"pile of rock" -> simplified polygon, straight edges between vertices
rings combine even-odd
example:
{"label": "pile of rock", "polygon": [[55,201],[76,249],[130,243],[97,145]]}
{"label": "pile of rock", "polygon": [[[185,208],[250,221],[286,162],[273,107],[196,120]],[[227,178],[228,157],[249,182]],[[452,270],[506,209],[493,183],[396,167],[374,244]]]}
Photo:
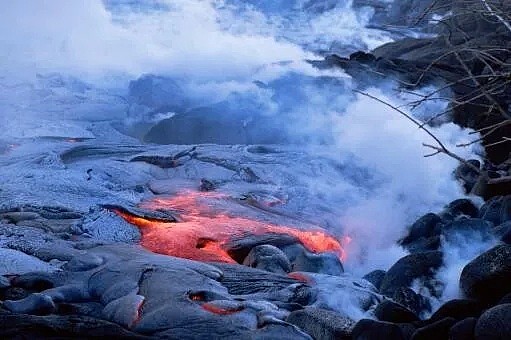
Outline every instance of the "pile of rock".
{"label": "pile of rock", "polygon": [[[387,271],[374,271],[364,277],[373,284],[389,299],[380,303],[373,312],[377,320],[364,319],[358,322],[353,331],[353,339],[430,339],[434,338],[465,339],[508,339],[511,335],[511,266],[511,196],[493,198],[479,209],[467,199],[457,200],[448,205],[439,215],[431,213],[423,216],[410,226],[408,234],[399,242],[412,253],[400,259]],[[427,291],[426,295],[439,297],[438,284],[435,280],[435,272],[444,264],[441,243],[453,238],[457,234],[478,235],[488,239],[495,238],[499,240],[496,246],[473,259],[463,269],[459,278],[459,286],[464,298],[448,301],[424,321],[419,317],[431,311],[428,299],[410,288],[412,283],[421,282],[422,291]]]}

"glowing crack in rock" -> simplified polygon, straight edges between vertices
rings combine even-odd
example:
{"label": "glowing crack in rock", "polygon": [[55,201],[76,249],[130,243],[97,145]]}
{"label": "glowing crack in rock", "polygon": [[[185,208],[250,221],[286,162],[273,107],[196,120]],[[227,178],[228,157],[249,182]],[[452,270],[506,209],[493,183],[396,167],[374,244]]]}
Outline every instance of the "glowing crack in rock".
{"label": "glowing crack in rock", "polygon": [[154,211],[159,210],[175,212],[179,217],[179,222],[162,222],[135,216],[127,212],[116,210],[116,213],[123,217],[126,221],[139,227],[142,236],[141,243],[143,247],[156,253],[202,261],[236,262],[225,249],[225,245],[228,241],[245,235],[284,234],[294,237],[310,251],[315,253],[332,252],[338,255],[341,260],[345,260],[346,256],[343,246],[350,242],[350,238],[346,237],[338,240],[319,227],[308,230],[301,230],[295,227],[264,222],[244,217],[232,216],[219,207],[229,196],[214,192],[183,191],[172,197],[158,197],[141,204],[140,208]]}

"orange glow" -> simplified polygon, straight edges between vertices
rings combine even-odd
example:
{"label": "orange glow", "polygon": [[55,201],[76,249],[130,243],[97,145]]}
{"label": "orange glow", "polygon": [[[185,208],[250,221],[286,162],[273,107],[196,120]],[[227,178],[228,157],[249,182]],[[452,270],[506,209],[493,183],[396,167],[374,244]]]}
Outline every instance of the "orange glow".
{"label": "orange glow", "polygon": [[241,311],[245,308],[241,307],[231,308],[222,308],[214,305],[210,303],[203,303],[201,307],[205,310],[212,313],[220,315],[230,315]]}
{"label": "orange glow", "polygon": [[292,278],[303,283],[309,284],[313,284],[314,282],[314,281],[311,277],[306,275],[307,274],[296,272],[292,272],[288,274],[288,277]]}
{"label": "orange glow", "polygon": [[[156,221],[134,216],[126,212],[114,211],[127,221],[139,227],[142,235],[141,243],[143,247],[157,253],[203,261],[235,262],[224,248],[225,243],[234,237],[238,237],[248,234],[260,235],[270,233],[291,235],[301,242],[309,251],[317,253],[326,252],[334,252],[344,261],[346,257],[343,247],[351,240],[346,236],[341,242],[318,227],[312,230],[301,230],[294,227],[267,223],[248,218],[231,216],[217,207],[229,197],[215,192],[206,192],[184,191],[173,197],[157,198],[141,204],[141,208],[152,210],[165,210],[179,214],[179,222],[166,222]],[[219,211],[214,210],[215,205]]]}

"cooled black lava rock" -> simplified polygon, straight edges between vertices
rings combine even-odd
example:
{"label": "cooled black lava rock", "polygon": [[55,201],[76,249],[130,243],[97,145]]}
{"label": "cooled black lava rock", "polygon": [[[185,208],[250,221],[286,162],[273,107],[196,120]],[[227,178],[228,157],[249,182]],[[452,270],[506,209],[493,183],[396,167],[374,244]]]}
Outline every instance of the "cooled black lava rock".
{"label": "cooled black lava rock", "polygon": [[460,279],[460,286],[464,293],[467,297],[477,299],[481,301],[490,303],[495,302],[511,291],[511,245],[499,245],[482,254],[473,260],[463,268]]}
{"label": "cooled black lava rock", "polygon": [[480,217],[484,219],[494,223],[495,225],[499,225],[511,219],[511,195],[506,196],[500,196],[494,197],[485,203],[481,208],[480,213]]}
{"label": "cooled black lava rock", "polygon": [[416,330],[411,339],[414,340],[421,340],[442,339],[447,339],[450,329],[457,321],[453,318],[444,318],[444,319],[434,322]]}
{"label": "cooled black lava rock", "polygon": [[[465,164],[460,164],[456,169],[454,174],[457,179],[463,183],[463,186],[466,193],[470,193],[479,179],[479,174],[473,169],[469,166]],[[467,162],[479,169],[481,165],[478,160],[468,160]]]}
{"label": "cooled black lava rock", "polygon": [[463,235],[470,236],[476,234],[480,235],[484,238],[489,238],[493,233],[493,223],[482,219],[474,218],[469,218],[467,219],[461,219],[453,221],[441,227],[441,231],[448,241],[449,240],[455,238],[459,235]]}
{"label": "cooled black lava rock", "polygon": [[85,316],[58,316],[54,315],[48,316],[37,316],[22,314],[0,314],[0,324],[3,325],[0,329],[0,337],[5,339],[10,338],[32,339],[51,338],[93,338],[108,337],[116,339],[122,338],[129,339],[145,339],[146,337],[131,332],[114,323],[98,319]]}
{"label": "cooled black lava rock", "polygon": [[405,256],[399,260],[389,269],[384,278],[380,290],[381,293],[391,298],[400,287],[409,287],[415,279],[423,278],[426,279],[432,278],[436,270],[442,265],[443,261],[442,251],[430,251],[428,252],[416,253]]}
{"label": "cooled black lava rock", "polygon": [[387,322],[378,321],[367,319],[362,319],[357,323],[353,329],[352,334],[352,339],[357,340],[389,340],[387,339],[404,340],[405,338],[402,329],[397,325],[393,323]]}
{"label": "cooled black lava rock", "polygon": [[473,218],[478,217],[479,213],[479,210],[471,200],[467,199],[458,199],[453,201],[446,206],[442,215],[442,219],[447,220],[452,220],[460,216],[467,216]]}
{"label": "cooled black lava rock", "polygon": [[410,288],[406,287],[399,287],[396,291],[393,297],[394,301],[404,306],[413,312],[417,315],[419,315],[424,311],[431,311],[431,305],[428,299],[422,295],[418,294]]}
{"label": "cooled black lava rock", "polygon": [[409,229],[408,235],[401,241],[401,245],[405,246],[409,245],[417,241],[422,238],[427,238],[439,235],[440,231],[438,225],[442,222],[441,218],[437,215],[433,213],[429,213],[417,219]]}
{"label": "cooled black lava rock", "polygon": [[507,221],[502,224],[501,225],[494,228],[494,232],[497,237],[503,242],[507,244],[511,244],[511,221]]}
{"label": "cooled black lava rock", "polygon": [[449,331],[449,340],[471,340],[475,339],[474,332],[477,321],[477,318],[467,318],[460,321],[453,325]]}
{"label": "cooled black lava rock", "polygon": [[441,237],[438,235],[434,236],[428,238],[422,237],[407,245],[404,247],[411,253],[417,253],[429,251],[439,250],[439,249],[441,245]]}
{"label": "cooled black lava rock", "polygon": [[451,317],[457,320],[461,320],[470,317],[479,317],[484,310],[485,306],[477,300],[463,299],[455,299],[449,301],[444,304],[431,316],[430,320],[437,321],[449,317]]}
{"label": "cooled black lava rock", "polygon": [[420,319],[414,313],[405,307],[401,305],[390,300],[385,300],[379,304],[376,308],[374,312],[375,316],[381,321],[391,322],[396,323],[407,323],[417,321]]}
{"label": "cooled black lava rock", "polygon": [[342,339],[351,339],[351,333],[355,323],[354,321],[335,312],[318,308],[309,307],[304,309],[292,312],[288,317],[286,321],[297,326],[315,339],[317,340]]}
{"label": "cooled black lava rock", "polygon": [[280,249],[274,246],[270,245],[261,245],[253,248],[245,259],[243,264],[250,267],[259,269],[275,273],[285,274],[291,272],[291,265],[288,258],[286,256]]}
{"label": "cooled black lava rock", "polygon": [[480,317],[476,324],[475,331],[475,338],[478,340],[500,340],[511,339],[511,304],[502,304],[489,309],[484,313]]}
{"label": "cooled black lava rock", "polygon": [[386,273],[384,270],[375,270],[365,275],[363,278],[371,283],[375,286],[375,288],[379,290],[384,277]]}

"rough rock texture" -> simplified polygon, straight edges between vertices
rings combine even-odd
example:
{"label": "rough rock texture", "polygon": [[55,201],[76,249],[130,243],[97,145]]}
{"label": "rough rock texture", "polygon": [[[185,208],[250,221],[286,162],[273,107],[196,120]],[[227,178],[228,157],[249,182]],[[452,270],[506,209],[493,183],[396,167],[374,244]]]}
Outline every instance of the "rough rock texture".
{"label": "rough rock texture", "polygon": [[481,207],[480,214],[481,218],[492,222],[496,225],[499,225],[507,221],[511,220],[511,195],[506,196],[500,196],[494,197],[488,201]]}
{"label": "rough rock texture", "polygon": [[484,313],[481,316],[477,322],[475,329],[475,339],[480,340],[502,340],[511,338],[511,304],[502,304],[489,309]]}
{"label": "rough rock texture", "polygon": [[375,286],[375,288],[379,290],[384,277],[386,273],[384,270],[375,270],[371,272],[365,275],[364,275],[363,279],[364,279],[371,283]]}
{"label": "rough rock texture", "polygon": [[352,332],[352,338],[355,340],[385,340],[389,339],[404,340],[403,332],[399,326],[393,323],[370,320],[371,319],[361,319],[355,326]]}
{"label": "rough rock texture", "polygon": [[460,279],[460,286],[464,293],[467,297],[474,298],[484,302],[496,302],[505,295],[511,291],[511,246],[507,245],[500,245],[491,249],[477,257],[464,267]]}
{"label": "rough rock texture", "polygon": [[[68,318],[44,319],[30,319],[29,315],[68,314],[77,312],[76,318],[89,317],[115,323],[132,332],[144,335],[177,339],[193,337],[226,338],[259,338],[310,339],[308,335],[285,321],[291,311],[302,309],[307,305],[330,309],[311,313],[330,325],[330,330],[325,326],[308,331],[349,332],[352,325],[351,319],[334,312],[335,308],[350,301],[345,307],[362,313],[380,300],[371,285],[345,277],[306,273],[300,273],[302,277],[311,276],[303,282],[293,278],[235,264],[207,264],[166,256],[153,254],[134,246],[117,244],[91,247],[62,266],[62,270],[54,273],[27,273],[13,278],[6,289],[25,289],[27,293],[13,300],[4,301],[3,306],[9,310],[31,320],[54,321],[63,326],[54,332],[61,334],[70,334]],[[19,327],[20,332],[29,332],[22,323]],[[344,327],[332,320],[343,321]]]}
{"label": "rough rock texture", "polygon": [[439,268],[442,264],[442,253],[438,251],[429,251],[431,252],[416,253],[406,256],[397,261],[388,271],[385,276],[380,289],[381,293],[387,296],[392,297],[399,287],[409,287],[415,279],[426,279],[431,278],[435,270]]}
{"label": "rough rock texture", "polygon": [[302,310],[294,311],[287,317],[286,321],[297,326],[317,340],[340,339],[351,339],[351,331],[355,324],[353,320],[330,311],[317,308],[307,308]]}
{"label": "rough rock texture", "polygon": [[431,311],[431,305],[428,299],[422,295],[418,294],[410,288],[406,287],[402,287],[397,289],[393,296],[393,300],[398,303],[404,306],[413,312],[417,315],[422,315],[420,314],[426,311]]}
{"label": "rough rock texture", "polygon": [[476,300],[459,299],[455,299],[449,301],[445,303],[431,316],[430,320],[437,321],[449,317],[451,317],[457,320],[460,320],[471,317],[479,317],[486,307],[481,303]]}
{"label": "rough rock texture", "polygon": [[397,323],[408,323],[420,320],[414,313],[405,307],[399,304],[389,300],[385,300],[378,305],[375,310],[374,313],[378,320],[383,321]]}
{"label": "rough rock texture", "polygon": [[76,339],[85,338],[96,338],[107,337],[116,339],[120,338],[127,339],[146,339],[147,337],[131,332],[114,323],[98,319],[85,316],[59,316],[55,315],[43,316],[24,315],[0,313],[0,322],[3,326],[0,329],[0,336],[5,339],[17,338],[34,339],[63,338],[72,338]]}

